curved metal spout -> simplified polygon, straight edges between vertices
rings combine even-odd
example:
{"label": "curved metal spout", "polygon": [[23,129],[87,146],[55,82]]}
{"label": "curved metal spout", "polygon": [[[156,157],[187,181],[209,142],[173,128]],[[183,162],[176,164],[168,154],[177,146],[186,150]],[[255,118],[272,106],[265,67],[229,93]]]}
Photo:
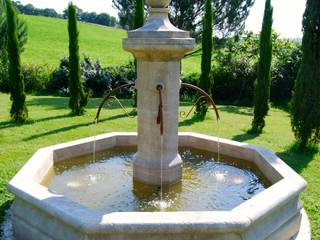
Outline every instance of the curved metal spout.
{"label": "curved metal spout", "polygon": [[216,115],[217,120],[220,120],[220,118],[218,110],[216,106],[216,105],[213,100],[205,91],[198,87],[190,84],[185,83],[181,83],[181,87],[189,88],[194,90],[198,92],[203,96],[205,97],[208,102],[212,105]]}
{"label": "curved metal spout", "polygon": [[101,104],[100,105],[96,115],[95,121],[96,120],[97,122],[100,116],[101,111],[104,105],[109,99],[113,97],[112,95],[116,92],[124,88],[130,88],[135,86],[135,83],[130,83],[132,84],[125,84],[118,87],[112,90],[109,94],[105,96]]}
{"label": "curved metal spout", "polygon": [[164,118],[163,113],[164,115],[163,110],[163,96],[162,94],[163,86],[159,84],[156,88],[159,93],[159,106],[157,120],[157,124],[160,125],[160,135],[163,136],[164,130]]}

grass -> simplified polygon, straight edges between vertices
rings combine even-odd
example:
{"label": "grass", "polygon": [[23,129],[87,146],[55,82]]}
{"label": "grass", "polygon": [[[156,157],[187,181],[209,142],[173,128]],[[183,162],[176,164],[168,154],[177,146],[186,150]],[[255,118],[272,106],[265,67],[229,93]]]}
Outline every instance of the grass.
{"label": "grass", "polygon": [[[6,189],[6,184],[32,155],[38,148],[94,135],[92,124],[100,99],[91,99],[86,114],[80,117],[71,117],[67,108],[68,99],[53,97],[39,97],[27,96],[30,119],[25,125],[15,124],[9,121],[8,113],[10,106],[9,95],[0,94],[0,191],[0,223],[6,209],[10,207],[13,197]],[[225,106],[219,106],[221,117],[220,125],[217,125],[212,112],[204,122],[198,122],[193,119],[180,119],[180,131],[190,131],[213,135],[218,135],[225,138],[256,144],[272,150],[286,162],[308,182],[308,189],[301,195],[312,224],[313,239],[320,239],[320,180],[319,176],[320,162],[320,155],[314,152],[298,153],[290,149],[294,139],[290,125],[290,120],[287,112],[278,109],[272,108],[266,120],[266,127],[263,133],[258,136],[245,133],[250,126],[252,118],[252,109],[243,107]],[[115,131],[136,131],[136,121],[125,117],[121,109],[115,108],[102,112],[101,121],[95,130],[97,134]]]}
{"label": "grass", "polygon": [[[26,46],[26,50],[22,56],[22,62],[26,64],[45,64],[51,67],[55,67],[59,65],[59,61],[62,56],[67,56],[68,52],[68,44],[67,21],[62,19],[44,17],[40,16],[34,16],[22,15],[26,21],[28,26],[28,42]],[[131,54],[123,50],[122,45],[122,39],[127,37],[126,31],[119,29],[86,23],[79,23],[79,28],[80,32],[79,39],[80,51],[81,55],[86,54],[95,59],[99,57],[103,65],[115,65],[126,64],[128,61],[133,59]],[[200,68],[200,56],[183,59],[183,72],[187,73],[198,72]]]}

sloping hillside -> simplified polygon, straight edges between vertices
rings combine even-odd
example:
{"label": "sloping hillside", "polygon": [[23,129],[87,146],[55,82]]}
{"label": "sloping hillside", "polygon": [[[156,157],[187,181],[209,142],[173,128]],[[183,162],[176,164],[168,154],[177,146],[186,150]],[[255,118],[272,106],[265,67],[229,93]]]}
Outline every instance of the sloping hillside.
{"label": "sloping hillside", "polygon": [[[22,59],[23,63],[28,63],[47,64],[53,66],[58,66],[60,57],[68,55],[68,44],[67,21],[60,19],[36,16],[30,16],[24,15],[23,18],[27,21],[28,27],[28,42],[26,46],[26,50],[23,54]],[[80,50],[81,54],[87,54],[94,58],[99,57],[103,64],[104,65],[114,65],[125,64],[132,58],[130,54],[126,52],[122,49],[122,39],[126,37],[127,35],[126,31],[118,29],[91,24],[85,23],[79,23],[80,37]],[[195,58],[189,58],[183,62],[183,72],[196,72],[200,70],[199,57]]]}

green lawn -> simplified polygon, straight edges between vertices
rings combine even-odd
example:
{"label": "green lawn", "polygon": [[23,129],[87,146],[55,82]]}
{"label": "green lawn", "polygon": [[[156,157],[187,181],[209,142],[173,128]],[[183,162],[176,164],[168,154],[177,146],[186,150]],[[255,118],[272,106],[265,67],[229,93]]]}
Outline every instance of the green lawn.
{"label": "green lawn", "polygon": [[[21,15],[26,20],[28,27],[28,42],[26,46],[26,50],[22,56],[22,62],[25,64],[46,64],[50,66],[58,66],[60,58],[68,54],[68,42],[67,21],[62,19],[35,16]],[[122,39],[126,38],[128,34],[124,30],[86,23],[79,23],[80,36],[79,37],[80,53],[89,55],[95,59],[99,57],[103,64],[104,65],[116,65],[125,64],[130,60],[132,60],[132,55],[122,49]],[[200,56],[183,59],[183,73],[200,72]]]}
{"label": "green lawn", "polygon": [[[9,95],[0,94],[0,177],[0,224],[5,211],[11,205],[13,197],[6,189],[6,184],[38,148],[91,136],[93,132],[92,124],[100,99],[91,99],[86,115],[79,117],[69,117],[67,106],[68,99],[52,97],[36,97],[28,96],[27,100],[29,111],[30,119],[25,125],[17,125],[10,122],[8,114],[10,106]],[[320,239],[320,180],[319,176],[320,162],[320,154],[310,153],[297,153],[290,150],[294,137],[291,131],[290,120],[287,112],[272,108],[266,120],[267,124],[264,133],[259,136],[251,135],[246,133],[252,119],[252,110],[248,108],[228,106],[219,106],[221,120],[218,127],[211,112],[205,122],[196,122],[189,119],[181,119],[180,126],[180,131],[192,131],[212,135],[218,135],[225,138],[256,144],[272,150],[292,167],[308,181],[309,185],[302,198],[312,223],[313,239]],[[114,109],[102,112],[101,122],[96,129],[97,134],[115,131],[136,131],[136,120],[126,118],[120,109]]]}

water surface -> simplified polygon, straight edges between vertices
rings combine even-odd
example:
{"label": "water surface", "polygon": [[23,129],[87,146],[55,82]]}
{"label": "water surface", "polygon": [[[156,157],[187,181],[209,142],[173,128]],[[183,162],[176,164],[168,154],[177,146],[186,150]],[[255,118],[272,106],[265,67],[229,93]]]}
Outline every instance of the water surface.
{"label": "water surface", "polygon": [[92,161],[92,155],[67,160],[56,164],[53,174],[47,184],[50,191],[63,195],[90,208],[95,209],[104,213],[136,211],[197,211],[230,210],[259,193],[270,185],[255,166],[246,161],[221,156],[221,160],[217,161],[216,154],[189,148],[178,149],[184,162],[183,167],[183,175],[181,183],[171,186],[164,186],[163,202],[159,202],[160,198],[160,189],[132,181],[132,158],[136,148],[114,148],[96,154],[96,161]]}

